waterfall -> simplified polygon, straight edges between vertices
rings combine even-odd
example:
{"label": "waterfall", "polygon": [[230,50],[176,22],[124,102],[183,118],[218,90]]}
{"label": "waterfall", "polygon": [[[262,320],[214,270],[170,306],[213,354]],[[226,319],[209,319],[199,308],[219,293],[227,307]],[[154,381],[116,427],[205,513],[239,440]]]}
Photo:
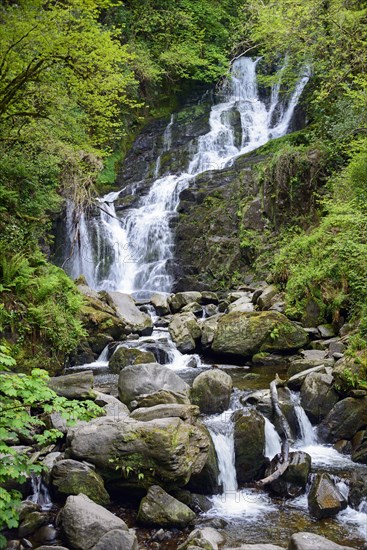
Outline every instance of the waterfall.
{"label": "waterfall", "polygon": [[43,481],[41,476],[31,476],[32,495],[26,499],[40,506],[42,511],[46,511],[52,509],[52,501],[47,487]]}
{"label": "waterfall", "polygon": [[[208,170],[219,170],[229,165],[240,155],[255,149],[271,139],[285,134],[300,96],[308,80],[308,74],[300,78],[292,95],[286,104],[280,99],[279,82],[273,86],[269,103],[260,98],[257,81],[256,70],[259,59],[241,57],[234,62],[230,77],[221,94],[222,102],[212,106],[209,119],[210,132],[199,137],[196,146],[196,152],[192,153],[185,172],[160,176],[161,166],[161,154],[172,149],[172,128],[175,122],[173,115],[164,132],[162,152],[157,156],[154,172],[156,178],[146,196],[141,197],[136,207],[127,209],[122,217],[117,216],[113,203],[123,191],[111,193],[100,199],[100,217],[87,220],[82,216],[79,229],[79,235],[72,258],[68,263],[67,268],[72,276],[85,275],[90,286],[99,290],[116,290],[126,292],[157,291],[170,292],[174,280],[167,266],[174,255],[174,240],[169,221],[176,215],[180,194],[198,174]],[[75,241],[69,219],[69,241]]]}
{"label": "waterfall", "polygon": [[298,393],[292,392],[292,399],[296,416],[300,431],[301,436],[299,444],[303,446],[311,446],[317,444],[317,438],[314,429],[303,408],[300,403],[300,397]]}
{"label": "waterfall", "polygon": [[281,452],[281,439],[274,426],[264,415],[265,425],[265,456],[271,460],[275,456]]}

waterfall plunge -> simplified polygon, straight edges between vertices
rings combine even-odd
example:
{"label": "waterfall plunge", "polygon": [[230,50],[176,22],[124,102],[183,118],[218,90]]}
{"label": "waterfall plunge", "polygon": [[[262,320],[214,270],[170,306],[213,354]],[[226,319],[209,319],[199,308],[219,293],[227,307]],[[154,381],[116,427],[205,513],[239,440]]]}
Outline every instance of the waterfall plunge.
{"label": "waterfall plunge", "polygon": [[[100,218],[89,220],[82,217],[79,227],[79,237],[76,243],[72,228],[72,210],[68,210],[68,231],[70,243],[74,243],[74,250],[67,267],[73,278],[84,273],[90,286],[99,290],[116,290],[125,292],[150,291],[170,292],[174,280],[166,267],[174,255],[174,240],[170,226],[170,221],[176,212],[181,191],[187,187],[195,176],[207,170],[219,170],[230,164],[240,155],[253,150],[275,137],[280,137],[286,133],[295,108],[308,79],[307,74],[300,79],[287,105],[282,102],[279,96],[279,83],[273,86],[269,106],[260,98],[257,84],[256,67],[259,60],[243,57],[233,63],[231,76],[222,92],[223,101],[212,107],[209,120],[210,132],[198,138],[196,151],[189,162],[186,172],[159,177],[161,154],[157,157],[155,169],[156,178],[147,195],[141,198],[137,206],[126,211],[124,217],[118,218],[113,203],[121,192],[108,194],[100,200]],[[163,152],[169,151],[173,145],[171,132],[174,121],[173,116],[164,133]],[[233,122],[233,113],[240,117],[241,137],[239,142]]]}

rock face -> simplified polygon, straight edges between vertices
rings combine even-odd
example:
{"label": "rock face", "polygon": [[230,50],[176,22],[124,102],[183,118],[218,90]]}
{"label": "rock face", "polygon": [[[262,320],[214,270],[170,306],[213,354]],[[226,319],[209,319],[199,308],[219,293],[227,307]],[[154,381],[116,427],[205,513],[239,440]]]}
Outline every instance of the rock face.
{"label": "rock face", "polygon": [[288,549],[291,550],[357,550],[349,546],[348,547],[337,544],[319,535],[312,533],[304,532],[300,532],[292,535],[289,545]]}
{"label": "rock face", "polygon": [[328,374],[316,373],[312,373],[306,377],[301,388],[301,404],[312,422],[320,422],[330,411],[338,401],[339,397],[335,390],[332,388],[333,380],[333,376]]}
{"label": "rock face", "polygon": [[151,317],[145,313],[141,312],[137,307],[133,299],[130,295],[117,292],[109,292],[107,295],[107,301],[112,306],[123,323],[125,333],[131,332],[132,333],[136,333],[142,335],[150,335],[153,329],[153,325]]}
{"label": "rock face", "polygon": [[196,347],[197,343],[201,336],[201,330],[195,315],[191,312],[184,313],[175,314],[169,324],[169,332],[179,351],[185,353],[193,351]]}
{"label": "rock face", "polygon": [[191,399],[193,403],[199,406],[200,410],[203,414],[211,414],[223,412],[229,408],[230,397],[232,389],[232,378],[226,373],[218,369],[212,369],[199,374],[194,380],[191,392]]}
{"label": "rock face", "polygon": [[330,477],[327,474],[323,473],[316,476],[312,483],[308,497],[308,504],[310,512],[319,519],[335,516],[339,512],[347,507],[347,502]]}
{"label": "rock face", "polygon": [[129,531],[124,521],[118,518],[113,514],[84,495],[82,494],[76,496],[69,496],[64,507],[60,513],[60,521],[64,535],[71,546],[77,550],[89,550],[95,546],[106,533],[113,530]]}
{"label": "rock face", "polygon": [[93,373],[90,371],[85,371],[52,378],[49,381],[49,387],[60,396],[70,399],[90,399],[94,397],[93,388],[94,382]]}
{"label": "rock face", "polygon": [[342,439],[351,440],[360,428],[367,424],[367,397],[357,398],[348,397],[337,403],[323,421],[319,427],[319,433],[326,441],[335,442]]}
{"label": "rock face", "polygon": [[187,506],[168,494],[160,486],[153,486],[149,488],[147,495],[141,501],[137,517],[138,521],[146,525],[165,527],[184,527],[196,518],[196,514]]}
{"label": "rock face", "polygon": [[155,357],[153,353],[148,351],[143,351],[136,348],[128,348],[121,345],[115,352],[112,356],[109,362],[109,369],[113,372],[119,373],[121,369],[122,369],[130,365],[141,364],[153,363],[156,361]]}
{"label": "rock face", "polygon": [[104,487],[104,482],[100,475],[95,472],[91,467],[83,463],[73,460],[66,459],[56,462],[52,469],[51,474],[52,484],[59,493],[66,495],[77,495],[82,493],[98,504],[104,505],[109,503],[109,496]]}
{"label": "rock face", "polygon": [[170,403],[189,404],[189,386],[177,375],[173,371],[166,367],[156,363],[149,363],[130,366],[125,368],[120,372],[118,384],[119,399],[131,409],[133,405],[138,406],[150,406]]}
{"label": "rock face", "polygon": [[125,487],[140,487],[145,488],[158,483],[167,489],[180,488],[187,484],[193,474],[197,474],[202,471],[206,463],[210,446],[210,442],[205,429],[198,425],[192,425],[177,418],[166,418],[143,422],[125,418],[121,420],[115,420],[109,417],[103,417],[71,430],[68,436],[69,453],[73,458],[94,464],[104,479]]}
{"label": "rock face", "polygon": [[246,411],[236,411],[233,416],[234,423],[235,467],[236,465],[237,478],[239,482],[248,482],[259,478],[263,474],[267,460],[264,454],[265,446],[265,422],[263,416],[253,409]]}
{"label": "rock face", "polygon": [[222,316],[218,321],[217,329],[212,344],[212,350],[217,353],[245,356],[246,357],[251,356],[259,352],[287,351],[297,349],[305,345],[308,339],[307,333],[297,325],[290,321],[283,314],[273,311],[266,311],[264,312],[232,312]]}
{"label": "rock face", "polygon": [[[292,498],[299,495],[305,491],[311,469],[311,457],[307,453],[301,452],[289,452],[290,463],[284,474],[270,484],[272,490],[279,495]],[[271,475],[276,470],[279,463],[279,457],[274,457],[266,471],[265,476]]]}

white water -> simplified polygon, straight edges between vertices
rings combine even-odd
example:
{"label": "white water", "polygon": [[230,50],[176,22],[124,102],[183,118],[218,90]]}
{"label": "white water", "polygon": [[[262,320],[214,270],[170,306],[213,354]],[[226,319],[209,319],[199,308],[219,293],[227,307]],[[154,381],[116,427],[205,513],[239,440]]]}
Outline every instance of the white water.
{"label": "white water", "polygon": [[47,487],[43,481],[41,476],[34,476],[31,478],[32,494],[26,499],[40,506],[42,511],[46,511],[52,509],[52,501]]}
{"label": "white water", "polygon": [[264,415],[265,425],[265,456],[271,459],[275,456],[281,452],[281,439],[274,426]]}
{"label": "white water", "polygon": [[314,429],[303,408],[300,403],[300,397],[298,393],[292,392],[292,399],[296,416],[301,434],[301,438],[298,442],[299,445],[304,446],[311,446],[317,444],[317,438]]}
{"label": "white water", "polygon": [[[273,87],[269,107],[259,96],[256,73],[257,59],[242,57],[233,64],[232,75],[223,92],[224,101],[212,107],[209,120],[210,132],[198,138],[197,151],[193,154],[185,173],[159,176],[161,165],[161,155],[156,159],[155,174],[157,178],[152,185],[148,194],[141,198],[137,206],[126,211],[123,219],[118,219],[113,203],[122,191],[108,194],[100,200],[100,217],[87,223],[83,215],[79,227],[80,237],[75,244],[69,267],[72,276],[85,275],[90,286],[99,290],[117,290],[125,292],[148,291],[170,291],[173,281],[167,265],[174,255],[173,247],[174,241],[169,222],[176,213],[181,191],[188,186],[194,177],[207,170],[218,170],[229,164],[240,155],[253,150],[275,137],[283,136],[286,132],[300,96],[308,80],[307,74],[300,79],[287,105],[283,104],[279,96],[279,83]],[[164,133],[163,153],[171,149],[172,128],[174,121],[173,116]],[[241,141],[236,143],[236,129],[233,123],[233,114],[240,118]],[[69,236],[73,235],[71,213],[68,219]]]}

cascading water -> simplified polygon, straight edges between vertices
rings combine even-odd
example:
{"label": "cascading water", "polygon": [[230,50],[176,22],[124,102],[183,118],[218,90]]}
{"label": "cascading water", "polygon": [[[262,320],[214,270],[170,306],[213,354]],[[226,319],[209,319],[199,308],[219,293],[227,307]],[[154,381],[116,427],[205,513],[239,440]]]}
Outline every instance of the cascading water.
{"label": "cascading water", "polygon": [[[83,217],[79,226],[79,235],[74,252],[67,266],[72,276],[85,275],[90,286],[99,290],[116,290],[126,292],[171,291],[173,279],[167,268],[173,256],[174,241],[169,222],[176,213],[180,192],[189,185],[191,180],[204,171],[222,169],[240,155],[255,149],[271,139],[285,134],[300,96],[308,80],[308,74],[299,80],[289,102],[285,106],[279,96],[279,83],[273,86],[269,106],[260,98],[257,84],[256,69],[259,59],[241,57],[233,64],[231,76],[222,92],[223,101],[212,107],[209,120],[210,131],[198,138],[196,151],[189,162],[186,172],[158,177],[161,169],[161,154],[157,157],[155,169],[156,178],[147,195],[141,198],[137,206],[127,210],[121,219],[117,217],[113,203],[122,191],[108,194],[100,200],[100,218],[88,221]],[[171,132],[174,121],[173,116],[163,135],[163,152],[171,149]],[[72,233],[69,215],[69,233],[71,242],[75,241]],[[239,118],[240,124],[235,125]]]}
{"label": "cascading water", "polygon": [[275,456],[281,452],[281,439],[274,426],[264,415],[265,425],[265,456],[271,459]]}

